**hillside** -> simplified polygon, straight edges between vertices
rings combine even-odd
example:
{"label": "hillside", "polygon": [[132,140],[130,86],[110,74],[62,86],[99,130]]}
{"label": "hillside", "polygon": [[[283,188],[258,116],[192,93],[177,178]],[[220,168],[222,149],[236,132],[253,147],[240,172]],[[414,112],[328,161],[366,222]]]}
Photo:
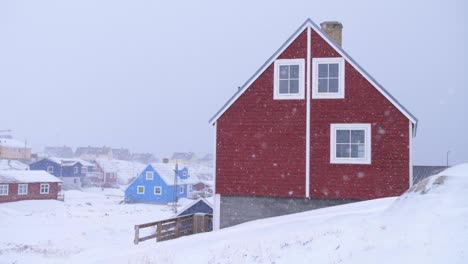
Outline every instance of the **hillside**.
{"label": "hillside", "polygon": [[468,163],[447,170],[416,186],[398,198],[379,199],[285,216],[255,221],[219,231],[156,244],[148,243],[122,251],[111,256],[88,256],[96,263],[187,263],[187,257],[190,256],[190,263],[376,263],[465,263],[468,256]]}

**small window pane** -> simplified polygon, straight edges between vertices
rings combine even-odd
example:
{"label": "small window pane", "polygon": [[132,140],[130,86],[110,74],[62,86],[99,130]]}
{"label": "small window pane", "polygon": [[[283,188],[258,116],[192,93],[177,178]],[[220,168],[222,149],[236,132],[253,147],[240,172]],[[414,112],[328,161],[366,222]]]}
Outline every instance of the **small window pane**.
{"label": "small window pane", "polygon": [[336,133],[336,143],[350,143],[350,130],[337,130]]}
{"label": "small window pane", "polygon": [[285,94],[289,93],[288,85],[289,81],[287,80],[280,80],[279,87],[279,93],[281,94]]}
{"label": "small window pane", "polygon": [[332,93],[337,93],[338,91],[338,79],[329,79],[329,92]]}
{"label": "small window pane", "polygon": [[289,66],[287,65],[282,65],[284,66],[280,66],[280,79],[288,79],[289,77]]}
{"label": "small window pane", "polygon": [[290,83],[290,93],[296,94],[299,93],[299,80],[291,80]]}
{"label": "small window pane", "polygon": [[318,77],[328,77],[328,64],[319,64],[318,67]]}
{"label": "small window pane", "polygon": [[291,65],[290,68],[290,78],[293,79],[298,79],[299,77],[299,65]]}
{"label": "small window pane", "polygon": [[352,130],[351,133],[351,143],[365,143],[365,131],[363,130]]}
{"label": "small window pane", "polygon": [[356,158],[364,158],[365,154],[365,149],[364,144],[352,144],[351,147],[351,157]]}
{"label": "small window pane", "polygon": [[329,64],[329,77],[340,77],[338,76],[339,74],[339,64],[335,63],[333,64]]}
{"label": "small window pane", "polygon": [[327,89],[328,79],[318,79],[318,92],[321,93],[326,93],[327,91]]}
{"label": "small window pane", "polygon": [[339,158],[345,158],[350,157],[350,145],[348,144],[337,144],[336,147],[336,157]]}

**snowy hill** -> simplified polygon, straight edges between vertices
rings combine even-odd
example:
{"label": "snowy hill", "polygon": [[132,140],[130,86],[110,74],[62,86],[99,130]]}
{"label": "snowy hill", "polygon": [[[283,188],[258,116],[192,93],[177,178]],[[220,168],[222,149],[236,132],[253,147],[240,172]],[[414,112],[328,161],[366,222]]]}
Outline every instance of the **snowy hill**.
{"label": "snowy hill", "polygon": [[[92,261],[108,263],[186,263],[189,255],[191,263],[373,263],[465,263],[468,258],[468,163],[447,170],[423,182],[398,198],[386,198],[334,207],[286,216],[255,221],[215,232],[154,244],[150,243],[138,248],[132,248],[110,257],[97,257]],[[185,249],[183,254],[178,253],[180,248]]]}
{"label": "snowy hill", "polygon": [[133,178],[138,176],[144,169],[147,165],[138,162],[113,159],[96,159],[97,164],[106,172],[116,173],[118,183],[122,185],[128,184]]}
{"label": "snowy hill", "polygon": [[85,192],[73,191],[66,192],[65,202],[53,201],[26,201],[0,204],[0,263],[139,263],[143,264],[158,263],[357,263],[466,263],[468,256],[468,163],[447,170],[422,182],[401,196],[338,206],[296,214],[254,221],[218,231],[190,236],[164,242],[145,241],[137,246],[133,245],[133,225],[164,219],[173,215],[169,207],[164,205],[134,204],[118,204],[122,199],[123,191],[116,189],[85,189]]}

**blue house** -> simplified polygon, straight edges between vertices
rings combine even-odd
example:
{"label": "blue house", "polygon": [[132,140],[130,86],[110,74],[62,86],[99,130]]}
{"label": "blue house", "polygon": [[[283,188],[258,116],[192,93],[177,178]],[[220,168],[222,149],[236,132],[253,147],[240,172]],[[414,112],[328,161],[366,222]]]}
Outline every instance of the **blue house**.
{"label": "blue house", "polygon": [[181,216],[193,214],[198,213],[213,214],[213,208],[212,204],[203,198],[199,198],[184,208],[180,210],[177,216]]}
{"label": "blue house", "polygon": [[193,185],[199,182],[199,179],[195,176],[190,176],[187,168],[177,169],[177,183],[175,183],[175,179],[176,165],[167,163],[155,163],[147,166],[133,182],[131,182],[125,192],[125,201],[129,203],[139,202],[150,203],[163,203],[174,202],[177,194],[177,199],[190,197],[192,191]]}
{"label": "blue house", "polygon": [[82,177],[86,176],[86,173],[92,171],[94,166],[93,164],[88,162],[77,159],[62,158],[54,157],[48,157],[35,162],[30,165],[30,170],[43,170],[61,179],[63,183],[63,189],[80,189],[82,185]]}

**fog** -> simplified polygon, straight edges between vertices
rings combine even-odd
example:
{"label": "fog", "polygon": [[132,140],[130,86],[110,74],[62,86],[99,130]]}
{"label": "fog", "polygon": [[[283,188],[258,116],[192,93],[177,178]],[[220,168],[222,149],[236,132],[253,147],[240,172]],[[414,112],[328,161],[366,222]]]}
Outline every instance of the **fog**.
{"label": "fog", "polygon": [[304,20],[310,17],[317,23],[327,20],[337,20],[343,23],[343,48],[419,119],[418,134],[414,141],[414,164],[440,165],[446,163],[446,152],[450,150],[450,164],[468,161],[468,106],[467,4],[463,1],[355,1],[188,1],[101,1],[81,0],[77,1],[0,1],[0,130],[11,129],[14,137],[28,142],[36,153],[49,145],[128,147],[134,152],[147,151],[161,157],[177,151],[213,152],[214,131],[208,121],[229,98],[266,60]]}

